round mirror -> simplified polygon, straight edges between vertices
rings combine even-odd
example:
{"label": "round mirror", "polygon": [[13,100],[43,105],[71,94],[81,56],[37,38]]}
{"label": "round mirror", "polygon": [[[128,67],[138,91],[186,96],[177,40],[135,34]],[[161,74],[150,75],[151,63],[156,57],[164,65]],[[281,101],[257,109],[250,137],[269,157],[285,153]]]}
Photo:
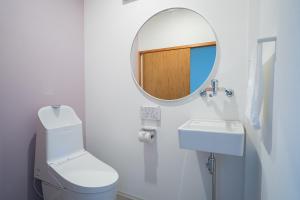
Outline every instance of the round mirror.
{"label": "round mirror", "polygon": [[148,19],[137,33],[133,42],[131,50],[131,61],[133,77],[140,88],[149,95],[156,98],[164,100],[174,100],[183,98],[195,92],[209,77],[212,72],[216,57],[217,44],[216,37],[213,30],[206,20],[199,14],[191,10],[183,8],[172,8],[160,12]]}

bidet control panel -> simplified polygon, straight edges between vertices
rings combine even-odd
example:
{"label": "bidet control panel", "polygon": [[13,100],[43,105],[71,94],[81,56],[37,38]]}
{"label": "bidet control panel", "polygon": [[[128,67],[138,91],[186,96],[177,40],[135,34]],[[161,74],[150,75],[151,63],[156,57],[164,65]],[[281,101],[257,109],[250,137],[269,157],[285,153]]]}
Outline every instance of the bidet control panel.
{"label": "bidet control panel", "polygon": [[142,120],[147,120],[160,121],[161,119],[161,110],[159,106],[141,106],[140,111],[140,115]]}

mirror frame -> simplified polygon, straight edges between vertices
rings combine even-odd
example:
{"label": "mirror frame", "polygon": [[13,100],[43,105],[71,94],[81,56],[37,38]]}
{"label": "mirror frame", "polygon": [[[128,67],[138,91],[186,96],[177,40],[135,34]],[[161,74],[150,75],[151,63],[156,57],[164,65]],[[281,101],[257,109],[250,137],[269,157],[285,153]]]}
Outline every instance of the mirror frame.
{"label": "mirror frame", "polygon": [[[219,65],[220,49],[220,43],[217,35],[214,28],[213,27],[205,17],[196,11],[189,8],[183,7],[171,7],[159,11],[153,14],[149,17],[147,19],[138,29],[135,34],[133,38],[130,50],[129,59],[130,57],[130,68],[132,79],[133,79],[136,86],[141,93],[149,99],[152,100],[163,103],[170,102],[182,102],[186,101],[190,99],[200,92],[203,88],[208,86],[210,81],[212,80],[216,73]],[[151,19],[158,14],[165,11],[166,11],[170,9],[185,9],[195,13],[202,17],[208,24],[212,30],[216,39],[216,54],[213,66],[211,71],[206,79],[195,91],[184,97],[176,99],[168,100],[170,99],[161,99],[154,96],[153,96],[145,91],[139,84],[135,77],[134,71],[132,68],[133,65],[131,57],[132,55],[132,50],[136,37],[138,34],[141,28]]]}

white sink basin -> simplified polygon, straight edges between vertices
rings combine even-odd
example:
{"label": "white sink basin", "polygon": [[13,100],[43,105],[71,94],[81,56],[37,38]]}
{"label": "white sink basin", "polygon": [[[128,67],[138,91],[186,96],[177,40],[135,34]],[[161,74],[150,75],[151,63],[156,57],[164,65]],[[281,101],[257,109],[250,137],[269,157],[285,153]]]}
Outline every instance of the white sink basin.
{"label": "white sink basin", "polygon": [[188,121],[178,128],[180,148],[195,150],[207,152],[225,154],[230,155],[243,156],[244,148],[244,135],[245,135],[243,126],[241,122],[237,121],[211,120],[207,120],[193,119]]}

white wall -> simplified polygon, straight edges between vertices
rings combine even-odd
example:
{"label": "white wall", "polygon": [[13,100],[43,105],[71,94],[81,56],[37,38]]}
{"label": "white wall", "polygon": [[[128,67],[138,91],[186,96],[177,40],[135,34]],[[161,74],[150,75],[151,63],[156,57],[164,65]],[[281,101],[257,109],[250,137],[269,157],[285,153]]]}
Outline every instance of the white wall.
{"label": "white wall", "polygon": [[273,132],[258,131],[254,130],[246,123],[248,131],[246,169],[245,200],[261,199],[264,200],[280,200],[285,199],[292,200],[296,200],[300,199],[300,192],[299,188],[300,182],[300,170],[299,147],[300,135],[298,131],[300,106],[299,107],[300,97],[300,87],[298,82],[300,71],[299,49],[300,41],[299,37],[300,33],[299,23],[300,19],[300,2],[296,0],[289,0],[285,1],[275,0],[250,1],[249,8],[250,8],[249,17],[249,58],[255,50],[255,44],[257,37],[277,36],[277,48],[275,68],[275,75],[273,107]]}
{"label": "white wall", "polygon": [[190,10],[182,9],[175,9],[173,10],[168,10],[160,13],[154,16],[145,23],[139,31],[137,36],[139,48],[139,50],[146,50],[162,48],[170,47],[200,43],[211,41],[216,41],[216,39],[212,29],[206,20],[200,15]]}
{"label": "white wall", "polygon": [[[119,191],[140,197],[146,200],[197,200],[210,200],[211,180],[205,165],[208,154],[180,149],[178,144],[177,127],[193,116],[210,119],[239,119],[243,116],[247,73],[247,2],[238,0],[219,1],[215,0],[181,0],[147,1],[139,0],[124,4],[120,1],[102,0],[85,0],[85,14],[86,94],[86,114],[87,148],[99,158],[114,167],[120,173]],[[221,94],[207,102],[196,95],[184,102],[165,103],[156,101],[142,94],[135,84],[131,75],[130,56],[131,45],[136,33],[145,21],[154,14],[169,7],[187,7],[200,13],[209,21],[216,31],[220,46],[218,54],[218,69],[216,77],[220,81],[220,85],[235,89],[236,97],[229,99]],[[237,157],[218,156],[218,199],[227,200],[239,200],[243,199],[244,167],[244,159]],[[140,106],[145,104],[160,105],[162,110],[162,119],[158,134],[157,142],[152,146],[145,145],[137,141],[137,133],[141,127],[139,116]]]}

